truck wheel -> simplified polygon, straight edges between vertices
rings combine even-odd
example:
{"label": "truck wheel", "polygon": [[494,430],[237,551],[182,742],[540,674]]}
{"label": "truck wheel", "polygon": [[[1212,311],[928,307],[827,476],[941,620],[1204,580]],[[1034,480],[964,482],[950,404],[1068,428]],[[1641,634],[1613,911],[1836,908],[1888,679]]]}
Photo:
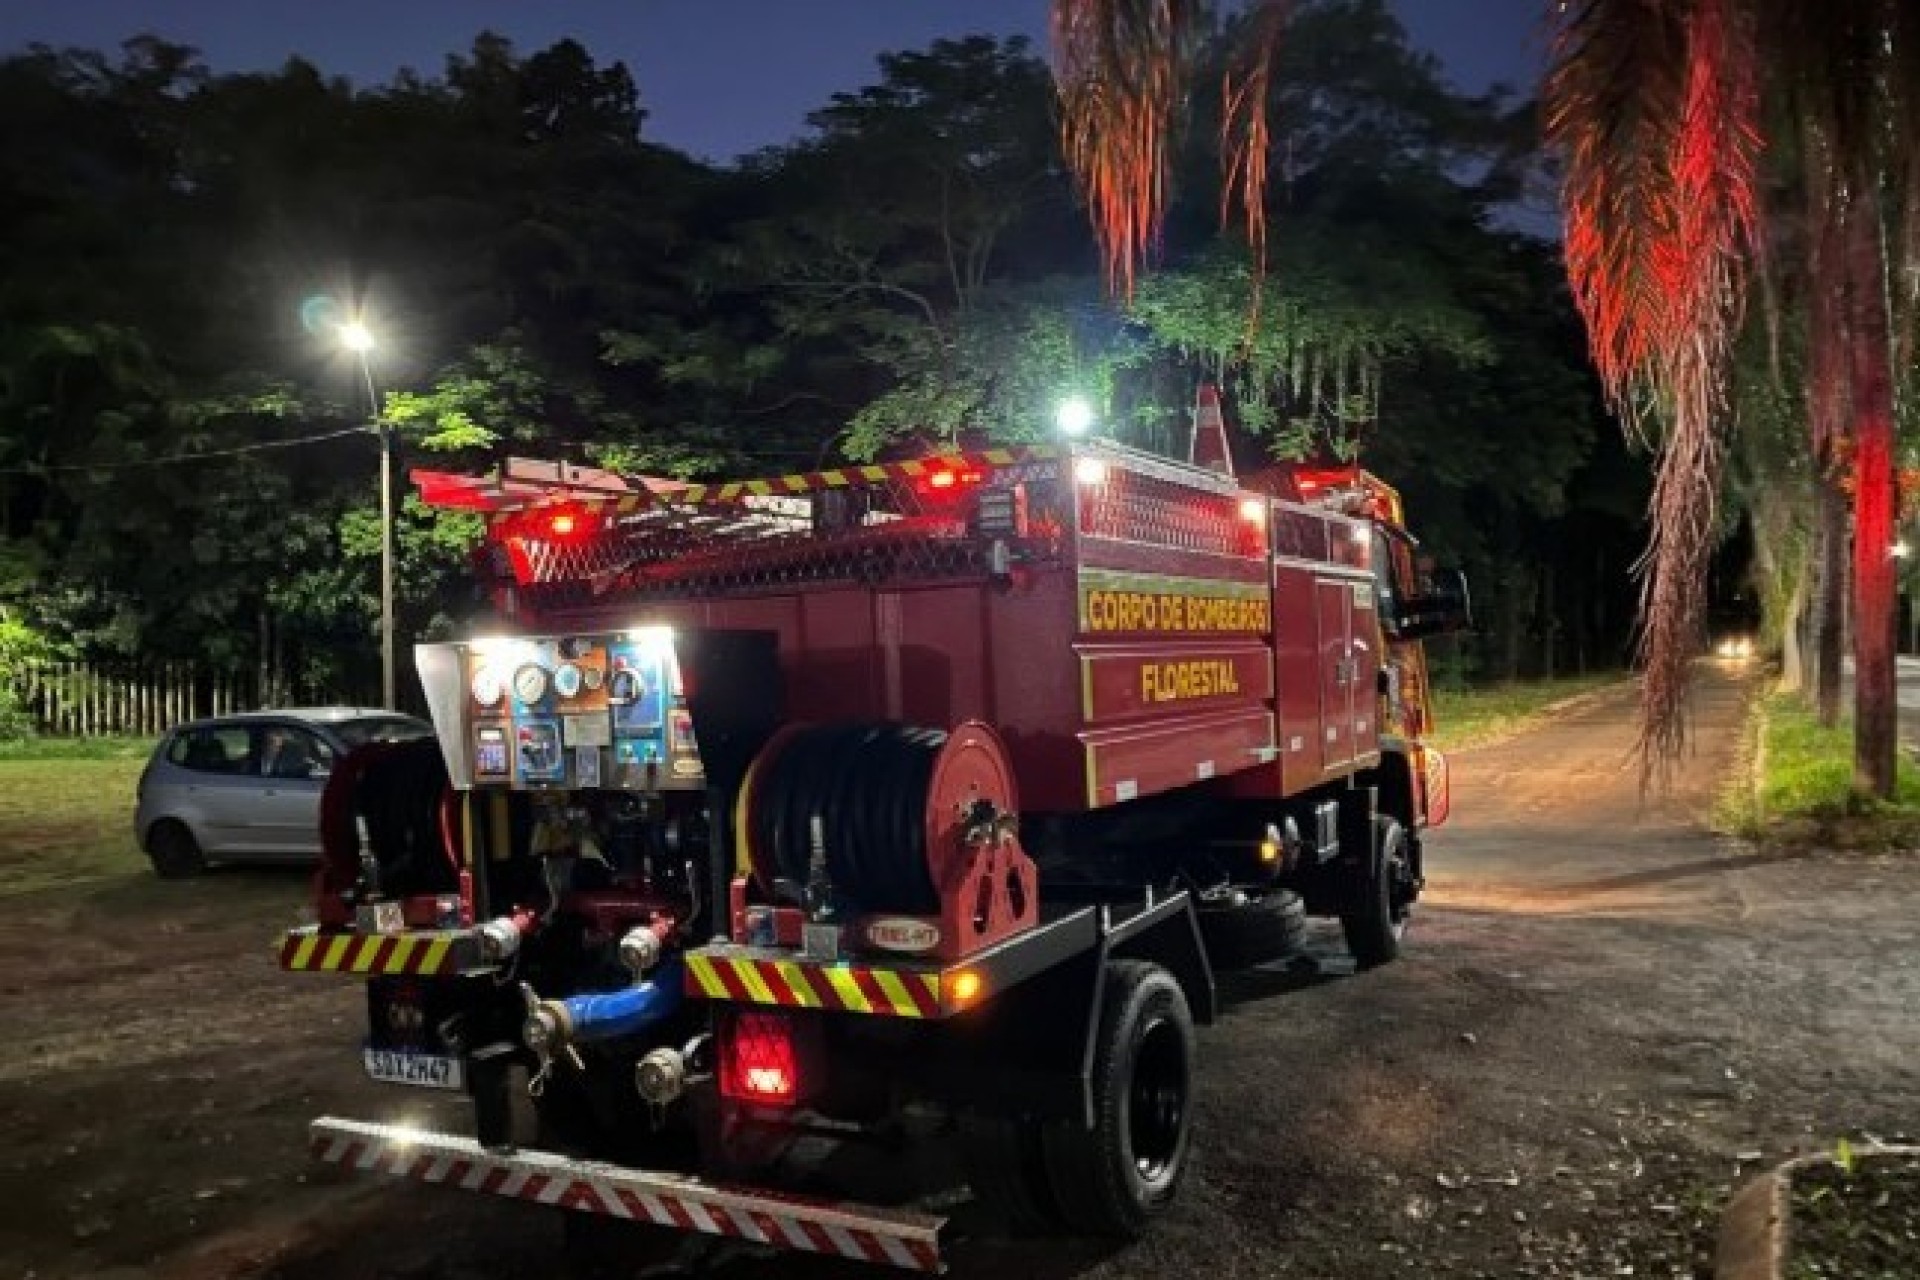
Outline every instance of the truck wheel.
{"label": "truck wheel", "polygon": [[1284,890],[1270,890],[1260,897],[1240,897],[1235,901],[1198,904],[1196,916],[1209,963],[1217,973],[1254,967],[1301,951],[1305,942],[1308,923],[1300,895]]}
{"label": "truck wheel", "polygon": [[1412,906],[1410,892],[1412,872],[1405,828],[1397,819],[1387,815],[1375,815],[1374,850],[1365,863],[1365,872],[1349,886],[1350,904],[1340,915],[1347,946],[1361,970],[1387,964],[1398,956]]}
{"label": "truck wheel", "polygon": [[161,878],[175,879],[190,877],[202,873],[206,868],[205,858],[190,830],[184,824],[168,819],[156,825],[148,834],[148,852],[156,873]]}
{"label": "truck wheel", "polygon": [[960,1158],[976,1203],[992,1227],[1018,1237],[1041,1234],[1057,1226],[1059,1218],[1049,1187],[1040,1139],[1034,1127],[1010,1117],[967,1111],[959,1119]]}
{"label": "truck wheel", "polygon": [[1181,987],[1167,971],[1150,963],[1126,960],[1109,962],[1092,1061],[1094,1123],[1091,1130],[1071,1121],[1050,1121],[1042,1132],[1042,1146],[1054,1197],[1066,1225],[1087,1234],[1132,1238],[1142,1233],[1152,1215],[1171,1201],[1185,1170],[1191,1132],[1191,1073],[1195,1037],[1190,1011]]}

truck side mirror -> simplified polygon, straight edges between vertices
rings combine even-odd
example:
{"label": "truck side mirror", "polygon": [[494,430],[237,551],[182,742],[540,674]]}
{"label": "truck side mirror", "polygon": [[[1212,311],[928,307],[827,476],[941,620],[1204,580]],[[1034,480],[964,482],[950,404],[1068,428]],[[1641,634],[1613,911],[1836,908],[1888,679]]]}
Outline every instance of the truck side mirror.
{"label": "truck side mirror", "polygon": [[1435,635],[1470,629],[1472,625],[1470,592],[1464,572],[1458,569],[1444,569],[1422,574],[1419,593],[1398,601],[1395,610],[1382,618],[1387,634],[1394,640],[1415,640]]}

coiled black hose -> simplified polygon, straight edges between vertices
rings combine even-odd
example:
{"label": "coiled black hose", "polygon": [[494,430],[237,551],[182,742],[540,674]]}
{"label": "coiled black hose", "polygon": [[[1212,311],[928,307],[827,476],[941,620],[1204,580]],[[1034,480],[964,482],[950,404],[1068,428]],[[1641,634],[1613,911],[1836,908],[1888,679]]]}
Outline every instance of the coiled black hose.
{"label": "coiled black hose", "polygon": [[751,795],[750,833],[756,850],[778,877],[803,886],[809,878],[813,819],[820,820],[829,876],[840,899],[862,912],[936,913],[941,906],[928,864],[925,836],[929,785],[936,757],[948,738],[944,731],[893,724],[851,724],[804,729],[787,739],[777,755],[760,766]]}

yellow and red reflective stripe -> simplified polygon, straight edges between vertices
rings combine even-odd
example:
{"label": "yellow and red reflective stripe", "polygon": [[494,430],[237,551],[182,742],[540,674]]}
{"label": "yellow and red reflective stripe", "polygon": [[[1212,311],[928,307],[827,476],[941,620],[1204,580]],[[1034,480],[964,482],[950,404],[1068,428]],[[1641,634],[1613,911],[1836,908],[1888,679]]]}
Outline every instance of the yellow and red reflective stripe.
{"label": "yellow and red reflective stripe", "polygon": [[817,971],[826,977],[840,1006],[855,1012],[872,1012],[865,994],[850,969],[836,966]]}
{"label": "yellow and red reflective stripe", "polygon": [[811,965],[793,961],[722,957],[695,954],[687,957],[688,990],[705,998],[763,1005],[824,1009],[914,1018],[937,1017],[941,1011],[940,974],[845,965]]}
{"label": "yellow and red reflective stripe", "polygon": [[789,961],[775,962],[775,967],[785,985],[794,995],[796,1004],[805,1007],[817,1008],[823,1006],[824,1001],[813,985],[805,969]]}
{"label": "yellow and red reflective stripe", "polygon": [[687,962],[687,973],[699,987],[699,993],[710,999],[727,999],[727,992],[712,962],[699,957],[690,957]]}
{"label": "yellow and red reflective stripe", "polygon": [[280,966],[290,971],[335,972],[363,975],[409,975],[432,976],[446,971],[454,957],[455,936],[442,935],[398,934],[364,935],[344,934],[327,936],[316,933],[294,933],[287,936],[280,949]]}

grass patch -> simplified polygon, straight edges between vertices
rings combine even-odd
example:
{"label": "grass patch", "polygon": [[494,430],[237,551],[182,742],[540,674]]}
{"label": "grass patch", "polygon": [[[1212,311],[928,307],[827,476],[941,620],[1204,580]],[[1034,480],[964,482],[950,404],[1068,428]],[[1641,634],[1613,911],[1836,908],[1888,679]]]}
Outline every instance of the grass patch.
{"label": "grass patch", "polygon": [[39,737],[10,741],[0,741],[0,761],[112,760],[133,759],[144,760],[152,751],[158,739],[153,737]]}
{"label": "grass patch", "polygon": [[1889,802],[1861,796],[1853,791],[1853,735],[1850,720],[1826,729],[1795,693],[1776,693],[1756,700],[1749,726],[1749,766],[1722,797],[1715,816],[1722,827],[1748,837],[1786,844],[1810,844],[1851,849],[1909,848],[1920,844],[1920,768],[1902,751],[1897,759],[1895,796]]}
{"label": "grass patch", "polygon": [[1555,703],[1618,682],[1624,677],[1611,672],[1512,683],[1487,688],[1458,691],[1436,690],[1434,695],[1436,731],[1428,735],[1428,742],[1442,750],[1456,750],[1499,740],[1530,727]]}
{"label": "grass patch", "polygon": [[77,758],[28,760],[0,758],[0,899],[49,887],[146,874],[146,861],[137,846],[132,829],[136,784],[145,761],[144,754],[99,759]]}
{"label": "grass patch", "polygon": [[1920,1159],[1904,1156],[1847,1157],[1841,1162],[1798,1169],[1792,1179],[1791,1224],[1789,1234],[1790,1280],[1818,1280],[1845,1277],[1855,1280],[1909,1280],[1920,1272],[1920,1192]]}

